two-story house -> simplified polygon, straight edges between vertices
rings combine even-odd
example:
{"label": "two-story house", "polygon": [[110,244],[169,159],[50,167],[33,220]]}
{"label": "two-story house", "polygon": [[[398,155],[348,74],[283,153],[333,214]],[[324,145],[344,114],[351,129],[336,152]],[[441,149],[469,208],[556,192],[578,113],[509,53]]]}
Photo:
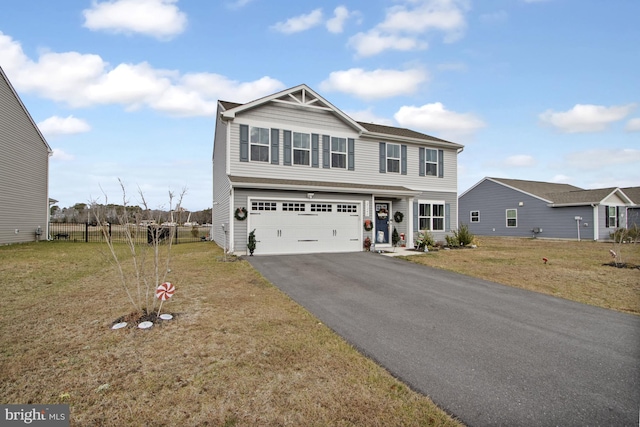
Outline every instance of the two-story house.
{"label": "two-story house", "polygon": [[457,223],[457,156],[464,146],[407,129],[355,121],[304,84],[243,104],[219,100],[213,154],[213,240],[230,252],[246,253],[248,235],[254,229],[257,242],[255,254],[273,254],[362,251],[365,238],[371,239],[373,249],[391,248],[393,230],[404,236],[407,247],[412,247],[418,230],[428,230],[440,241]]}

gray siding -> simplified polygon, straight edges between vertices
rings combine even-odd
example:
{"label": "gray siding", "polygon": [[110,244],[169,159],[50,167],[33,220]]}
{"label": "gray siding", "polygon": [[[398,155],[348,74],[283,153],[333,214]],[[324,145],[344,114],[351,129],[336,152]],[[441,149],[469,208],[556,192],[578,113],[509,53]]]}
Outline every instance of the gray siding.
{"label": "gray siding", "polygon": [[[444,149],[444,177],[419,176],[419,147],[425,145],[407,144],[407,174],[395,173],[381,173],[379,166],[379,142],[396,142],[379,139],[370,139],[360,138],[357,132],[334,115],[321,110],[294,109],[278,104],[263,106],[238,115],[231,124],[230,163],[230,175],[269,178],[279,178],[286,177],[293,180],[316,180],[332,182],[349,182],[361,184],[377,184],[405,186],[412,189],[428,191],[432,190],[457,192],[457,149]],[[355,170],[294,165],[285,165],[283,144],[281,145],[277,165],[270,162],[240,162],[239,125],[244,124],[279,130],[280,141],[284,141],[284,130],[355,139]],[[319,165],[323,164],[323,153],[320,149]],[[433,146],[437,149],[443,147]]]}
{"label": "gray siding", "polygon": [[[594,235],[593,230],[594,225],[593,210],[590,206],[566,207],[549,207],[547,202],[493,182],[485,180],[461,197],[459,201],[459,224],[468,224],[471,232],[477,235],[494,236],[533,237],[533,228],[540,228],[544,230],[536,237],[547,238],[554,238],[577,239],[578,231],[575,216],[582,217],[580,232],[581,240],[592,240]],[[517,209],[517,227],[506,227],[506,209]],[[475,224],[470,221],[470,211],[479,211],[480,221]],[[599,222],[605,223],[602,217]],[[521,201],[523,205],[519,207]]]}
{"label": "gray siding", "polygon": [[46,239],[46,231],[48,227],[48,170],[49,148],[35,127],[30,117],[6,80],[0,71],[0,244],[27,242],[36,240],[35,231],[40,226],[43,232],[42,239]]}
{"label": "gray siding", "polygon": [[218,111],[216,124],[213,157],[213,176],[212,239],[221,247],[225,247],[225,234],[223,230],[222,225],[230,222],[230,183],[226,173],[227,151],[227,127],[226,122],[220,120],[220,111]]}
{"label": "gray siding", "polygon": [[[447,230],[443,231],[432,231],[431,233],[436,241],[440,241],[445,242],[445,235],[451,235],[450,231],[456,229],[457,220],[458,202],[456,193],[445,192],[427,191],[414,198],[416,202],[421,200],[428,201],[442,201],[450,206],[449,213],[449,222],[451,230]],[[417,236],[418,230],[414,230],[414,240]],[[447,223],[447,219],[445,217],[445,224]]]}

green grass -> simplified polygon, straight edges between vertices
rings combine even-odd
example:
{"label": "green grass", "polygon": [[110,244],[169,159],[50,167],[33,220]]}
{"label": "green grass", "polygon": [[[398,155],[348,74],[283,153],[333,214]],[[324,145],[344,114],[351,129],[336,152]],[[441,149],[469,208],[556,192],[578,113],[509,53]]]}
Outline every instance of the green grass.
{"label": "green grass", "polygon": [[174,297],[163,304],[163,312],[174,313],[175,319],[146,330],[131,328],[111,330],[112,321],[133,311],[102,243],[43,242],[0,247],[0,282],[4,285],[0,304],[0,400],[4,403],[69,403],[71,410],[71,426],[203,426],[243,426],[250,425],[273,426],[447,426],[460,425],[424,396],[414,392],[356,350],[260,276],[246,261],[221,262],[222,251],[210,242],[174,245],[169,280],[177,287]]}

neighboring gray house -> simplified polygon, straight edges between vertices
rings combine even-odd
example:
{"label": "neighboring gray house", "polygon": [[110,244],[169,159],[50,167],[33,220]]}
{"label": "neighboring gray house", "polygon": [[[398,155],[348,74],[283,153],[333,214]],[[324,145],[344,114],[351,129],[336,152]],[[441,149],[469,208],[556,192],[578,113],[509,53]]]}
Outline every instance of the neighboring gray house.
{"label": "neighboring gray house", "polygon": [[633,206],[627,207],[627,228],[632,228],[633,226],[640,227],[640,187],[626,187],[620,189],[633,201]]}
{"label": "neighboring gray house", "polygon": [[634,204],[621,188],[610,188],[586,190],[571,185],[542,182],[487,177],[459,196],[459,224],[467,224],[471,232],[477,235],[496,236],[538,237],[595,240],[608,240],[611,234],[617,227],[627,227],[627,208]]}
{"label": "neighboring gray house", "polygon": [[428,229],[440,240],[457,222],[457,156],[464,146],[410,130],[355,121],[305,85],[300,85],[245,104],[219,101],[213,155],[213,240],[231,252],[245,253],[249,232],[255,229],[257,242],[256,254],[272,254],[362,251],[365,238],[369,237],[375,249],[391,248],[393,228],[405,235],[406,246],[412,246],[417,230]]}
{"label": "neighboring gray house", "polygon": [[[49,210],[48,183],[48,162],[52,151],[3,71],[0,67],[0,244],[7,244],[33,241],[48,236]],[[39,236],[35,234],[38,229],[42,232]]]}

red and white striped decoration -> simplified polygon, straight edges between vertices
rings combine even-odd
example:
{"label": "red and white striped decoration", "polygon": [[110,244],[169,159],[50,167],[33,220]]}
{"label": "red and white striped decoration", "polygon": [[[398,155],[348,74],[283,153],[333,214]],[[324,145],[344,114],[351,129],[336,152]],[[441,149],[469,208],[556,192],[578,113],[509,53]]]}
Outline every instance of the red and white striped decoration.
{"label": "red and white striped decoration", "polygon": [[175,291],[175,286],[168,282],[166,282],[158,286],[158,287],[156,291],[156,297],[162,301],[168,300],[173,294]]}

